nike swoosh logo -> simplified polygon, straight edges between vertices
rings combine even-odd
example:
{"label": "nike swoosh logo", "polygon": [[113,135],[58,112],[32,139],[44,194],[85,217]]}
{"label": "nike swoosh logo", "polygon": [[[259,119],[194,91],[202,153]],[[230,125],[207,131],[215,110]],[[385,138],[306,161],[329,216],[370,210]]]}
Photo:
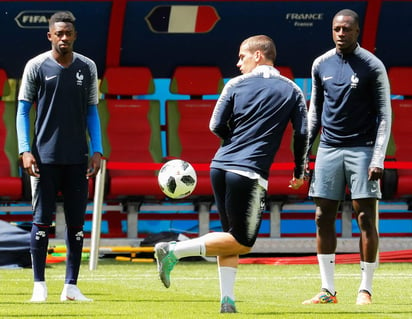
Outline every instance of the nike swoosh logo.
{"label": "nike swoosh logo", "polygon": [[324,81],[325,81],[329,80],[333,78],[333,76],[325,77],[324,75],[323,80]]}
{"label": "nike swoosh logo", "polygon": [[48,81],[57,77],[57,75],[52,75],[54,76],[49,76],[51,77],[47,76],[46,75],[45,80]]}

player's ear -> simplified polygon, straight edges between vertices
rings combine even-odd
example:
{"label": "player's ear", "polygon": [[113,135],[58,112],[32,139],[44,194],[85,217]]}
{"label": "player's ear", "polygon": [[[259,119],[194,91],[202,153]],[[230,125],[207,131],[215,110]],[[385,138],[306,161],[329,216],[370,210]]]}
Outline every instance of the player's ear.
{"label": "player's ear", "polygon": [[52,34],[50,33],[52,32],[47,32],[47,37],[50,42],[51,40]]}
{"label": "player's ear", "polygon": [[264,57],[262,54],[263,53],[259,50],[257,50],[256,52],[255,50],[254,57],[256,63],[257,61],[257,63],[261,61]]}

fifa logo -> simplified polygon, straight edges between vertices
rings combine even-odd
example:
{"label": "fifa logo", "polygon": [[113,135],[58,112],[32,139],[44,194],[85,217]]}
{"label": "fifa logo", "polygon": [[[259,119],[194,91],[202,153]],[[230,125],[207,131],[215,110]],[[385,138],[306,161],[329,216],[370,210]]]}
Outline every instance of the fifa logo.
{"label": "fifa logo", "polygon": [[352,75],[351,78],[351,88],[355,89],[356,88],[357,88],[359,82],[359,78],[357,77],[356,73]]}
{"label": "fifa logo", "polygon": [[79,70],[76,74],[76,82],[78,86],[82,86],[83,82],[84,76],[81,72],[81,70]]}

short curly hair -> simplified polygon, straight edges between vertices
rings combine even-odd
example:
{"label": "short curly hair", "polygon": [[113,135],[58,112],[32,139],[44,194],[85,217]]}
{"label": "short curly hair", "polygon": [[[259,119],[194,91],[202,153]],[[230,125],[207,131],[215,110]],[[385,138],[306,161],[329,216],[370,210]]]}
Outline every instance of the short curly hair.
{"label": "short curly hair", "polygon": [[73,24],[74,27],[76,19],[72,13],[68,11],[59,11],[61,12],[57,12],[52,15],[49,20],[49,27],[52,27],[55,23],[60,22],[65,22]]}
{"label": "short curly hair", "polygon": [[359,16],[355,11],[348,9],[345,9],[341,10],[335,14],[334,19],[338,16],[347,16],[352,17],[356,25],[359,25]]}

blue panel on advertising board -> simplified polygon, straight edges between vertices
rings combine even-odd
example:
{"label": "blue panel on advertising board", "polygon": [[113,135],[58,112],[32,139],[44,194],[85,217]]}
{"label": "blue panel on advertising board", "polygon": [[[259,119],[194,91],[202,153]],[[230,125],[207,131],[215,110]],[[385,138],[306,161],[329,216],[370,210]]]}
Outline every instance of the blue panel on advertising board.
{"label": "blue panel on advertising board", "polygon": [[[236,68],[238,49],[241,41],[250,36],[258,34],[266,34],[272,37],[277,45],[278,53],[277,64],[291,66],[296,77],[310,78],[311,65],[315,57],[334,46],[331,34],[331,24],[334,14],[341,9],[348,8],[355,10],[359,14],[362,27],[366,8],[366,2],[349,2],[345,1],[323,2],[282,2],[278,1],[250,2],[221,1],[207,2],[208,6],[214,7],[220,19],[216,23],[212,29],[206,33],[189,32],[185,33],[168,33],[166,26],[162,24],[156,27],[164,32],[155,32],[147,20],[151,20],[150,15],[160,10],[154,10],[157,6],[164,5],[165,1],[135,1],[127,4],[120,64],[125,66],[136,65],[148,65],[156,78],[170,78],[175,67],[179,65],[216,65],[220,67],[224,77],[228,78],[240,74]],[[189,6],[187,2],[166,2],[170,7]],[[169,14],[170,10],[162,10]]]}
{"label": "blue panel on advertising board", "polygon": [[376,50],[375,54],[382,60],[386,67],[395,66],[411,66],[412,62],[411,52],[412,50],[412,2],[407,2],[395,1],[393,2],[383,2],[378,26],[376,42]]}
{"label": "blue panel on advertising board", "polygon": [[14,78],[20,78],[27,60],[36,55],[51,48],[50,43],[47,38],[48,24],[47,20],[54,12],[63,10],[72,12],[76,18],[76,26],[78,33],[78,37],[74,47],[75,51],[85,55],[94,60],[98,66],[99,76],[104,71],[106,54],[108,28],[111,6],[111,2],[57,2],[12,2],[0,2],[0,29],[2,41],[0,59],[0,68],[5,69],[9,77]]}

